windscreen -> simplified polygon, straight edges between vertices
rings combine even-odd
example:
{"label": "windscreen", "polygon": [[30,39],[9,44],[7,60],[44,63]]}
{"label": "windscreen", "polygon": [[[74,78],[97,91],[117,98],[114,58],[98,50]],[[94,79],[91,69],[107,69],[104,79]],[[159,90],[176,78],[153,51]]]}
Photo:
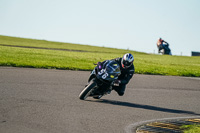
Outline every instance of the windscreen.
{"label": "windscreen", "polygon": [[120,70],[120,68],[118,64],[114,61],[110,61],[107,65],[106,67],[106,71],[111,74],[117,76],[121,73]]}

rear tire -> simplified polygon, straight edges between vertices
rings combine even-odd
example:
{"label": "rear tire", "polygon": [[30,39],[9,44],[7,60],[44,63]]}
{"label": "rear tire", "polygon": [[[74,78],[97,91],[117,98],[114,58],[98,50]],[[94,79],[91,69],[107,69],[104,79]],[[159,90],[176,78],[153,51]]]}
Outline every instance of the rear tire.
{"label": "rear tire", "polygon": [[92,97],[95,99],[99,99],[104,95],[101,95],[97,96]]}
{"label": "rear tire", "polygon": [[88,86],[86,86],[80,94],[79,97],[81,100],[85,100],[90,94],[93,89],[96,85],[97,84],[93,81],[91,81]]}

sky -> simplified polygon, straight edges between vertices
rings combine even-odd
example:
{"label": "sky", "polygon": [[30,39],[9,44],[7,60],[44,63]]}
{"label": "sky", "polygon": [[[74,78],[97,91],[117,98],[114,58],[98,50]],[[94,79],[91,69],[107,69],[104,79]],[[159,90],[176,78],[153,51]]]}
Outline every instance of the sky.
{"label": "sky", "polygon": [[0,35],[37,39],[52,41],[74,43],[123,49],[127,49],[141,52],[152,53],[157,53],[157,48],[156,43],[159,37],[168,42],[173,55],[178,55],[191,56],[191,51],[200,52],[200,0],[0,0]]}

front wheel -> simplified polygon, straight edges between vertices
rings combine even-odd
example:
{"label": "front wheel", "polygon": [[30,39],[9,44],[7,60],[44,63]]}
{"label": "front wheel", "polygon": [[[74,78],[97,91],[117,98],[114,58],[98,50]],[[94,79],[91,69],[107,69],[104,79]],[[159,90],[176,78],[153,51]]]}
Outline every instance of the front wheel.
{"label": "front wheel", "polygon": [[161,53],[163,54],[161,55],[165,55],[166,54],[166,50],[164,49],[162,49]]}
{"label": "front wheel", "polygon": [[90,94],[93,89],[96,85],[97,84],[93,81],[91,81],[88,86],[86,86],[80,94],[79,97],[81,100],[85,100]]}

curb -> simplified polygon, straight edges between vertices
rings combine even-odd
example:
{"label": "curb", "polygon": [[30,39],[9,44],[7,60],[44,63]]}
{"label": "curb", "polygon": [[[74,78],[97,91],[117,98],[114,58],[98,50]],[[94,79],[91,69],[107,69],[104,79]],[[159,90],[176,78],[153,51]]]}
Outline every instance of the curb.
{"label": "curb", "polygon": [[183,125],[200,124],[200,116],[196,116],[194,117],[183,117],[169,118],[157,119],[144,121],[135,123],[130,125],[125,128],[126,133],[183,133],[183,131],[179,128]]}

